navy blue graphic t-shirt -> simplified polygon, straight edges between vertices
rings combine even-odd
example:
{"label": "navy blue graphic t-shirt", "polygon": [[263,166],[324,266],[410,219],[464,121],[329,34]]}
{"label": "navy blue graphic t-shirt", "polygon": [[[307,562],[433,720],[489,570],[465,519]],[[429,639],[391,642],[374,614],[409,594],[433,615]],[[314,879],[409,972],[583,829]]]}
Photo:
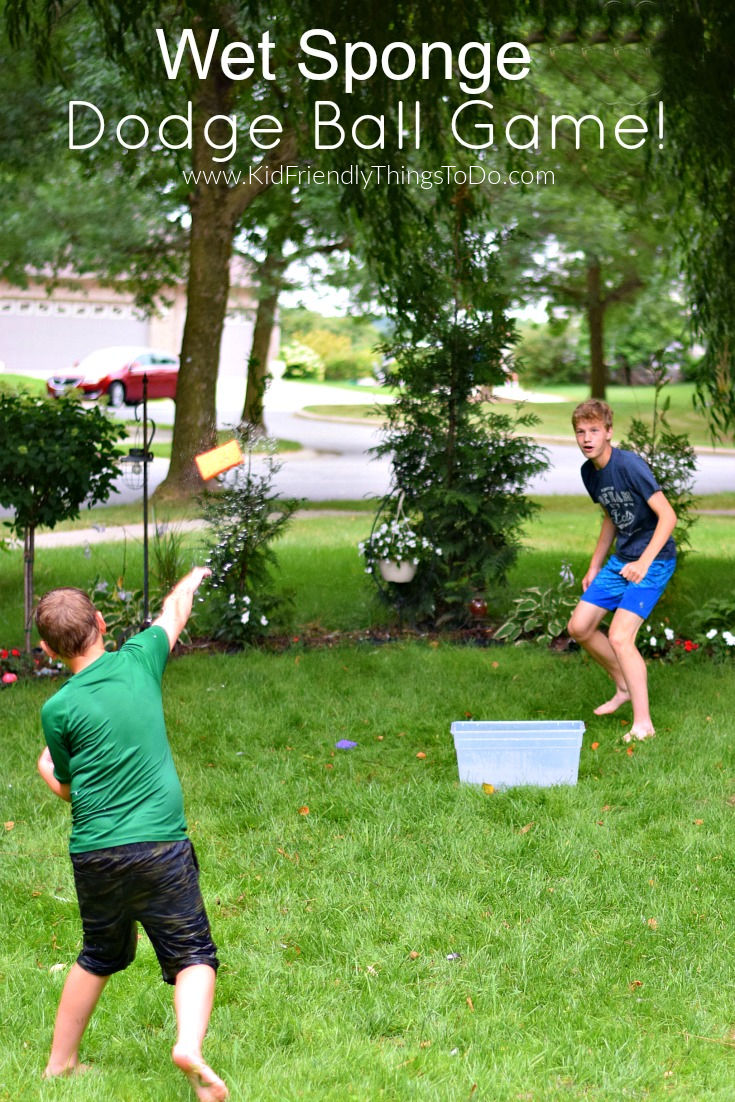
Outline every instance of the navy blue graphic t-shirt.
{"label": "navy blue graphic t-shirt", "polygon": [[[581,469],[582,479],[592,500],[602,505],[610,517],[616,529],[616,554],[625,561],[637,561],[650,541],[658,520],[657,516],[647,503],[651,496],[661,489],[646,461],[635,453],[613,447],[608,463],[601,469],[596,468],[591,460],[586,460]],[[660,559],[670,559],[676,556],[675,544],[671,536],[655,558]]]}

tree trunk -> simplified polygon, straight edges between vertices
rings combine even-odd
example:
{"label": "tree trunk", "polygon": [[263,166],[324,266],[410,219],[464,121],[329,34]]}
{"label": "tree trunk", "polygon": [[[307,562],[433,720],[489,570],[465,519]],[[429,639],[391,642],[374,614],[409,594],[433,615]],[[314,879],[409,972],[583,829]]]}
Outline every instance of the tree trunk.
{"label": "tree trunk", "polygon": [[193,457],[214,444],[216,437],[216,389],[221,341],[229,290],[229,269],[235,225],[228,200],[229,187],[221,179],[222,164],[213,161],[214,151],[204,139],[203,129],[209,118],[227,115],[232,95],[231,87],[220,72],[210,71],[212,75],[195,83],[193,98],[193,143],[192,160],[194,173],[212,173],[208,181],[199,178],[190,197],[191,219],[187,292],[187,312],[183,334],[169,472],[155,494],[156,498],[188,495],[201,489],[203,485]]}
{"label": "tree trunk", "polygon": [[268,359],[276,318],[279,295],[282,288],[282,280],[287,264],[279,244],[268,251],[260,270],[258,305],[247,369],[247,385],[241,421],[265,432],[264,397],[270,376],[268,370]]}
{"label": "tree trunk", "polygon": [[26,653],[31,653],[32,621],[33,617],[34,575],[34,560],[35,526],[27,526],[24,531],[24,646]]}
{"label": "tree trunk", "polygon": [[602,293],[600,263],[596,257],[588,257],[586,307],[589,332],[590,370],[590,396],[605,401],[606,395],[607,372],[604,358],[604,342],[603,338],[604,322],[604,305]]}
{"label": "tree trunk", "polygon": [[[230,114],[232,90],[220,72],[196,82],[193,104],[193,171],[213,174],[208,181],[200,178],[190,198],[191,221],[187,294],[187,312],[183,336],[169,472],[153,496],[158,499],[188,496],[202,489],[203,483],[194,462],[195,455],[211,446],[216,438],[216,389],[221,341],[229,290],[229,268],[235,231],[244,212],[255,198],[270,187],[271,173],[277,168],[292,161],[295,155],[295,136],[290,130],[256,168],[262,175],[254,174],[251,182],[228,187],[217,174],[222,172],[223,164],[211,160],[215,151],[204,141],[203,128],[212,116]],[[223,140],[212,132],[213,141]]]}

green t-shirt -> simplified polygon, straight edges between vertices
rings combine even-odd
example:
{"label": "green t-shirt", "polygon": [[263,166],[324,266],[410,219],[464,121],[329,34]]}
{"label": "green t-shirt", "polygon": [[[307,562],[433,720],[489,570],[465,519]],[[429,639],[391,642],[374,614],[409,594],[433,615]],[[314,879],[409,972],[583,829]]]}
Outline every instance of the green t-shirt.
{"label": "green t-shirt", "polygon": [[187,836],[182,792],[166,735],[161,693],[161,680],[169,653],[168,637],[162,627],[153,627],[128,640],[118,652],[107,652],[69,679],[41,710],[42,725],[54,765],[54,776],[62,783],[71,785],[72,825],[69,851],[77,853],[137,842],[181,840]]}

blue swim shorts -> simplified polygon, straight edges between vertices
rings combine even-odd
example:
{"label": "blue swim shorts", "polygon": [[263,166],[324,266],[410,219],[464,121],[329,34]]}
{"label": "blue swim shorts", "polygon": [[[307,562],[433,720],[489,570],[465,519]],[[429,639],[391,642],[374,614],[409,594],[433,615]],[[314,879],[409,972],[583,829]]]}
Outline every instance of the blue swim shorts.
{"label": "blue swim shorts", "polygon": [[194,964],[207,964],[216,970],[219,964],[199,886],[199,869],[191,842],[185,841],[136,843],[71,855],[84,935],[83,948],[77,959],[80,966],[94,975],[108,976],[127,967],[135,957],[138,921],[144,927],[156,952],[164,980],[173,985],[179,971]]}
{"label": "blue swim shorts", "polygon": [[616,555],[612,555],[580,598],[584,602],[610,610],[621,608],[634,613],[643,619],[647,619],[666,587],[674,571],[676,563],[676,558],[654,560],[646,575],[640,583],[633,583],[622,577],[620,572],[627,562]]}

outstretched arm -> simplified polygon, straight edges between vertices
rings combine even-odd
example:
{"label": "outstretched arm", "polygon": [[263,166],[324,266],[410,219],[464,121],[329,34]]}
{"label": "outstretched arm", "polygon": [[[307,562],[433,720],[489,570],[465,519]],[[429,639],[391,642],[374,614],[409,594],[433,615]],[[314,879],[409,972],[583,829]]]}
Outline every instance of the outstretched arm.
{"label": "outstretched arm", "polygon": [[42,778],[51,790],[62,799],[67,802],[71,802],[70,788],[70,784],[62,784],[54,775],[54,764],[48,747],[45,747],[38,760],[38,770]]}
{"label": "outstretched arm", "polygon": [[191,613],[194,594],[201,583],[205,578],[211,575],[211,570],[206,567],[195,567],[192,571],[179,581],[164,600],[162,611],[159,617],[154,621],[152,626],[161,626],[166,632],[172,650]]}

